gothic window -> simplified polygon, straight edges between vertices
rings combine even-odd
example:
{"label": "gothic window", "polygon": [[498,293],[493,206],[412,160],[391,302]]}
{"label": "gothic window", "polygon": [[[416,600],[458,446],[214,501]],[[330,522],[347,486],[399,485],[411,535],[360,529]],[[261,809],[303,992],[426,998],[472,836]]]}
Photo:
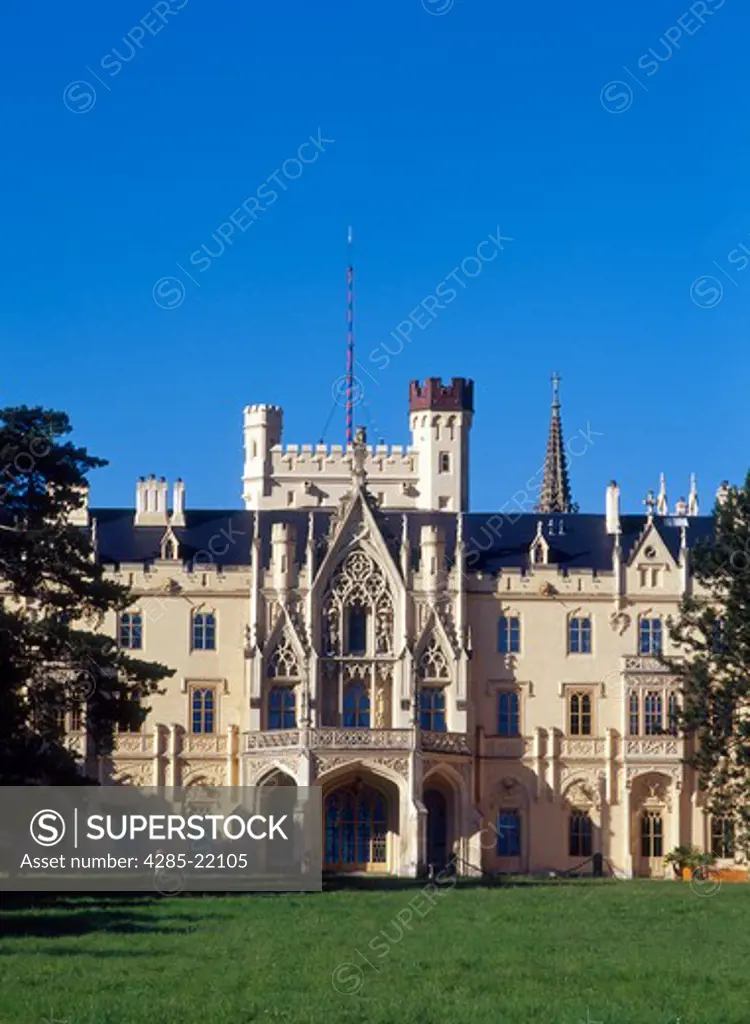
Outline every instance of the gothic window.
{"label": "gothic window", "polygon": [[267,672],[268,677],[272,679],[300,679],[300,673],[298,661],[289,636],[285,634],[275,648],[269,660]]}
{"label": "gothic window", "polygon": [[638,737],[640,728],[640,718],[639,697],[637,692],[633,691],[629,697],[629,735]]}
{"label": "gothic window", "polygon": [[711,819],[711,852],[715,857],[723,859],[733,857],[735,852],[734,839],[734,822],[730,817],[714,816]]}
{"label": "gothic window", "polygon": [[370,698],[366,687],[362,681],[357,680],[349,683],[344,692],[343,727],[348,728],[370,728]]}
{"label": "gothic window", "polygon": [[216,691],[214,687],[199,686],[192,689],[190,694],[191,704],[191,733],[196,734],[214,734],[216,724]]}
{"label": "gothic window", "polygon": [[679,716],[679,711],[678,696],[673,693],[668,696],[668,730],[671,736],[677,736],[678,732]]}
{"label": "gothic window", "polygon": [[361,605],[352,605],[348,611],[348,636],[347,653],[351,655],[365,655],[368,649],[367,638],[368,619],[367,608]]}
{"label": "gothic window", "polygon": [[592,699],[589,693],[574,692],[569,695],[568,712],[568,730],[570,736],[590,736],[592,732]]}
{"label": "gothic window", "polygon": [[498,695],[498,735],[506,737],[520,736],[520,701],[518,691],[501,691]]}
{"label": "gothic window", "polygon": [[284,686],[274,686],[269,690],[268,699],[268,730],[274,730],[291,729],[296,728],[296,702],[293,688]]}
{"label": "gothic window", "polygon": [[515,654],[520,653],[521,642],[520,631],[520,619],[518,615],[503,616],[498,620],[498,652],[504,654]]}
{"label": "gothic window", "polygon": [[568,646],[569,653],[574,654],[590,654],[592,650],[592,627],[591,618],[587,616],[574,616],[569,619]]}
{"label": "gothic window", "polygon": [[120,615],[118,635],[120,645],[123,649],[138,650],[142,649],[143,643],[143,624],[141,611],[125,612]]}
{"label": "gothic window", "polygon": [[645,735],[656,735],[661,733],[663,728],[663,702],[661,693],[654,691],[648,691],[644,697],[644,731]]}
{"label": "gothic window", "polygon": [[645,858],[661,858],[663,854],[663,822],[661,814],[657,811],[645,811],[641,817],[641,855]]}
{"label": "gothic window", "polygon": [[[394,609],[388,583],[382,568],[363,550],[355,550],[346,557],[335,573],[323,606],[323,654],[332,658],[347,653],[366,653],[370,645],[366,643],[368,636],[373,637],[375,655],[393,653]],[[365,642],[363,651],[350,649],[353,640],[361,649],[363,638]]]}
{"label": "gothic window", "polygon": [[577,857],[590,857],[592,853],[592,847],[593,825],[588,811],[582,810],[576,810],[571,813],[569,821],[569,855]]}
{"label": "gothic window", "polygon": [[662,624],[660,619],[656,618],[642,617],[639,623],[639,655],[650,656],[660,655],[662,651]]}
{"label": "gothic window", "polygon": [[436,636],[432,635],[421,655],[419,660],[417,673],[420,680],[429,681],[449,681],[450,675],[447,660]]}
{"label": "gothic window", "polygon": [[420,689],[420,726],[423,730],[441,732],[446,731],[445,705],[445,694],[442,688],[431,686]]}
{"label": "gothic window", "polygon": [[209,612],[198,612],[193,614],[192,621],[192,650],[216,650],[216,618],[214,614]]}
{"label": "gothic window", "polygon": [[521,817],[518,810],[504,810],[498,815],[497,826],[497,855],[501,857],[516,857],[521,855]]}

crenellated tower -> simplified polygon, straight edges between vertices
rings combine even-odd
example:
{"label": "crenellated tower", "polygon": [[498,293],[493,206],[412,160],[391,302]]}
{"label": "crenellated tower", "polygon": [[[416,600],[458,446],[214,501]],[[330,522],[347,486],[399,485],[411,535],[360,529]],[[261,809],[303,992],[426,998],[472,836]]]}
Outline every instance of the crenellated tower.
{"label": "crenellated tower", "polygon": [[469,501],[469,437],[473,416],[473,382],[464,378],[453,378],[449,384],[443,384],[441,378],[428,378],[424,382],[412,381],[410,385],[410,425],[412,433],[412,446],[418,454],[418,490],[417,507],[426,510],[467,511]]}

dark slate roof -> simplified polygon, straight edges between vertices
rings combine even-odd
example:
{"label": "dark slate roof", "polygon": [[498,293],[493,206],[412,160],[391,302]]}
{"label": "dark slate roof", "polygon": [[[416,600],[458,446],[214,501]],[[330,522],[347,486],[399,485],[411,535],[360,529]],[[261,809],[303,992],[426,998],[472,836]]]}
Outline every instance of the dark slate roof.
{"label": "dark slate roof", "polygon": [[[550,548],[550,562],[563,568],[605,572],[612,569],[613,536],[607,534],[604,514],[539,514],[468,513],[464,517],[464,537],[468,570],[493,574],[507,568],[528,569],[529,550],[541,519],[544,536]],[[184,562],[224,567],[249,566],[255,531],[259,531],[262,565],[269,564],[272,524],[282,522],[296,527],[296,558],[299,565],[305,561],[310,514],[307,509],[258,511],[232,510],[187,510],[185,528],[175,528]],[[134,527],[134,509],[95,508],[89,514],[96,519],[100,561],[110,564],[149,562],[159,558],[165,527]],[[456,513],[388,510],[377,514],[389,548],[397,559],[405,514],[413,564],[417,566],[422,525],[440,524],[444,532],[448,563],[454,562],[458,520]],[[713,519],[709,516],[680,519],[656,516],[654,522],[669,551],[677,560],[680,546],[680,524],[686,522],[688,546],[711,536]],[[623,559],[628,560],[646,525],[646,515],[621,516]],[[324,554],[332,509],[313,510],[314,538],[318,565]]]}

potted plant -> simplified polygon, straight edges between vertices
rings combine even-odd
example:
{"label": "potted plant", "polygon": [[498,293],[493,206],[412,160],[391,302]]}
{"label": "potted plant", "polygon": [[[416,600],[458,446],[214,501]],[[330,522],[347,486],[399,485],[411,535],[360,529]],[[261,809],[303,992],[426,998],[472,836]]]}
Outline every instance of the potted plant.
{"label": "potted plant", "polygon": [[714,863],[715,859],[713,854],[705,852],[694,846],[679,846],[665,856],[665,863],[671,864],[676,878],[690,882],[695,876],[702,878],[706,876],[709,867]]}

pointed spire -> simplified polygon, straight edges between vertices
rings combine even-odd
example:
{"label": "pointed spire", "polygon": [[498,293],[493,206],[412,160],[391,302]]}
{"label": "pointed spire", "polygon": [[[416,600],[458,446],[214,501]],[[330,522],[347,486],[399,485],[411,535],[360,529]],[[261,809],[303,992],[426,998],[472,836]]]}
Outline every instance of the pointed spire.
{"label": "pointed spire", "polygon": [[567,463],[563,442],[559,394],[560,376],[556,372],[552,376],[553,394],[550,424],[542,487],[539,502],[536,511],[546,513],[569,513],[571,509],[571,499]]}
{"label": "pointed spire", "polygon": [[697,516],[699,513],[699,505],[697,487],[696,477],[695,473],[692,473],[690,479],[690,490],[688,500],[688,514],[691,516]]}
{"label": "pointed spire", "polygon": [[657,513],[661,516],[666,516],[668,513],[668,503],[666,486],[665,473],[660,473],[660,483],[657,504]]}

